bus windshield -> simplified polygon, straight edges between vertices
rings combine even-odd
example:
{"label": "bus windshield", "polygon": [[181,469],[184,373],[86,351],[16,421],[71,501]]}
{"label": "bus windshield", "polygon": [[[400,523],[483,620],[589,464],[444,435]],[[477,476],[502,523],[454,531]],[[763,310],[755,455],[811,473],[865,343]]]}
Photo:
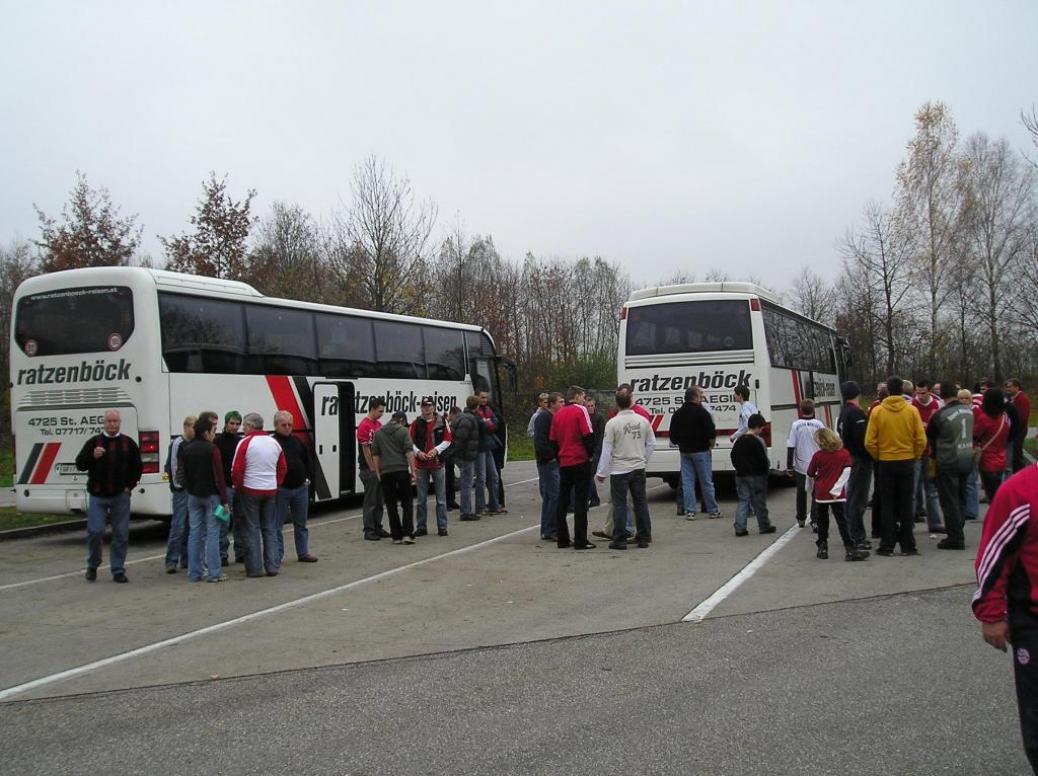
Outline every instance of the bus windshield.
{"label": "bus windshield", "polygon": [[65,289],[22,297],[18,302],[15,319],[15,340],[28,357],[116,351],[128,340],[134,329],[133,299],[131,289],[123,286],[91,286]]}
{"label": "bus windshield", "polygon": [[665,303],[630,307],[627,314],[626,354],[630,356],[664,353],[692,353],[752,349],[752,339],[749,302],[745,300],[704,300]]}

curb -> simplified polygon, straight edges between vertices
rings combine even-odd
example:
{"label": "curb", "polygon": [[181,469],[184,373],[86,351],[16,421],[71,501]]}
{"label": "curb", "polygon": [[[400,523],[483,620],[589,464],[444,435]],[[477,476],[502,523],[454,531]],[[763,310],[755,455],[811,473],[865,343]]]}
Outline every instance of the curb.
{"label": "curb", "polygon": [[0,542],[51,533],[81,529],[86,529],[87,519],[73,520],[4,530],[0,531]]}

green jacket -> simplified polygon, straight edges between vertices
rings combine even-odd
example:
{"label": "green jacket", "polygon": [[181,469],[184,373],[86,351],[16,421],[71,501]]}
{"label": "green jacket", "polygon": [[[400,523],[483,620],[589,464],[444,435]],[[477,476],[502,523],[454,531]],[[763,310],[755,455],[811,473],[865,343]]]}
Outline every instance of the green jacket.
{"label": "green jacket", "polygon": [[406,427],[395,421],[387,424],[374,435],[371,446],[372,455],[379,457],[379,466],[381,473],[391,473],[410,470],[407,460],[407,453],[412,452],[412,441]]}

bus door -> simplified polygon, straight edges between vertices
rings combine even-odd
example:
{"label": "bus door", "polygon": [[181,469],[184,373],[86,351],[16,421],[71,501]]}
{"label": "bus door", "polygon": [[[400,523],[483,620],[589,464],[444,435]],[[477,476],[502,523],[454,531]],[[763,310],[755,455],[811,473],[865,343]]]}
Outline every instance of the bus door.
{"label": "bus door", "polygon": [[507,448],[507,436],[502,393],[496,367],[497,361],[496,357],[477,357],[472,359],[472,363],[470,367],[474,393],[488,391],[490,404],[495,408],[502,418],[496,433],[500,443],[499,448],[502,454]]}
{"label": "bus door", "polygon": [[314,485],[317,500],[333,499],[354,491],[356,478],[356,449],[354,384],[346,382],[325,382],[313,384],[314,410],[314,446],[316,478]]}

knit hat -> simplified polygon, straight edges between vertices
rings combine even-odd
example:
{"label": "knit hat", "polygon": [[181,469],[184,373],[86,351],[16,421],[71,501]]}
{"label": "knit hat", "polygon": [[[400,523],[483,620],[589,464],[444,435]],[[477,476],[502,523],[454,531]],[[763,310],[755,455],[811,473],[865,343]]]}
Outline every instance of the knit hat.
{"label": "knit hat", "polygon": [[859,385],[854,381],[849,380],[841,384],[841,395],[844,400],[848,400],[853,399],[861,395],[861,390]]}

